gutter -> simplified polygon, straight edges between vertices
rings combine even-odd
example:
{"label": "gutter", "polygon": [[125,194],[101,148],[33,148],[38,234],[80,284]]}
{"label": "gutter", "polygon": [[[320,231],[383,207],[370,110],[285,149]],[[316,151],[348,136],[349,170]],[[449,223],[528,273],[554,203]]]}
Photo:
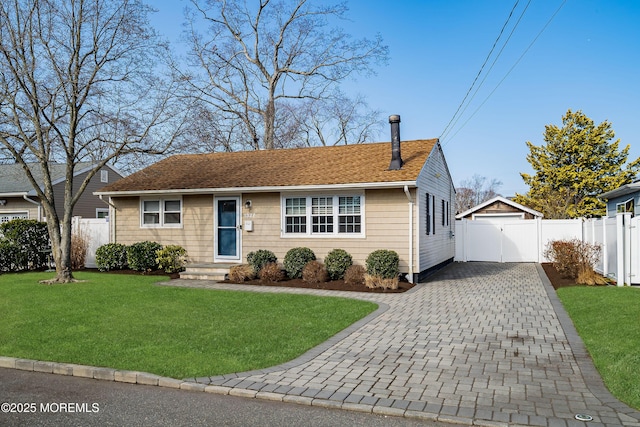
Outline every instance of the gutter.
{"label": "gutter", "polygon": [[152,195],[179,194],[209,194],[228,193],[226,194],[239,193],[280,192],[309,191],[328,190],[378,189],[384,189],[410,187],[417,187],[416,181],[399,181],[395,182],[377,182],[321,185],[274,186],[246,187],[198,188],[200,189],[176,189],[154,190],[106,191],[102,191],[92,192],[97,196],[129,196]]}
{"label": "gutter", "polygon": [[408,200],[409,214],[409,251],[409,280],[412,284],[414,282],[413,271],[413,242],[414,226],[413,221],[414,201],[411,195],[407,184],[404,187],[405,196],[406,195]]}

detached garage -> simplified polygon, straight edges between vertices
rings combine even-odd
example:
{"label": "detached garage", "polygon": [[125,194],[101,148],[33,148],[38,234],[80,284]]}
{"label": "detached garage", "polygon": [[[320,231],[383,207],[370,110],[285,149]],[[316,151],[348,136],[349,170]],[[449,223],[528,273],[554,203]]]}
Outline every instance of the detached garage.
{"label": "detached garage", "polygon": [[501,222],[505,220],[534,219],[543,217],[543,214],[539,212],[524,206],[501,196],[497,196],[466,211],[456,215],[456,219],[479,220],[489,220],[495,222]]}
{"label": "detached garage", "polygon": [[539,257],[540,221],[544,214],[500,196],[498,196],[457,215],[456,216],[456,261],[525,262],[537,261]]}

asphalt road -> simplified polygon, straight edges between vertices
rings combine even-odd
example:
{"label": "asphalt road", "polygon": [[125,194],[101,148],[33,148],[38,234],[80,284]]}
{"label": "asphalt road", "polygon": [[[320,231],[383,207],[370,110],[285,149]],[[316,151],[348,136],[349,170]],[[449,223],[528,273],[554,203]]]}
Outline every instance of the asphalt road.
{"label": "asphalt road", "polygon": [[417,420],[285,403],[163,388],[97,380],[0,368],[0,426],[214,426],[364,426],[368,427],[423,426],[451,426],[451,424],[428,423]]}

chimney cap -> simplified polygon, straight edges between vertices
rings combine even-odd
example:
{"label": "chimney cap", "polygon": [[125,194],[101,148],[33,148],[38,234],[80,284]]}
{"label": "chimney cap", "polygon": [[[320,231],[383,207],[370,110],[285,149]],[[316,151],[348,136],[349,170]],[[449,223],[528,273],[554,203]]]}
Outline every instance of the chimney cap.
{"label": "chimney cap", "polygon": [[398,123],[402,120],[400,120],[400,115],[390,115],[389,118],[389,123]]}

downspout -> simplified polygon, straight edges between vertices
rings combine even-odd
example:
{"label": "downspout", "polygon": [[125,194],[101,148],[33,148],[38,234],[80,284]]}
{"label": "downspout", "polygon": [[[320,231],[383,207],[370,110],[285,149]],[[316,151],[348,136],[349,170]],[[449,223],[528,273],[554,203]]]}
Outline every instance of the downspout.
{"label": "downspout", "polygon": [[41,209],[41,205],[40,203],[29,198],[26,194],[22,196],[24,200],[33,204],[37,205],[38,209],[38,215],[37,213],[38,219],[38,221],[41,221],[42,216]]}
{"label": "downspout", "polygon": [[408,278],[411,283],[414,283],[413,264],[413,238],[414,230],[413,219],[414,201],[411,195],[407,185],[405,185],[404,188],[405,195],[407,196],[409,209],[409,269]]}

